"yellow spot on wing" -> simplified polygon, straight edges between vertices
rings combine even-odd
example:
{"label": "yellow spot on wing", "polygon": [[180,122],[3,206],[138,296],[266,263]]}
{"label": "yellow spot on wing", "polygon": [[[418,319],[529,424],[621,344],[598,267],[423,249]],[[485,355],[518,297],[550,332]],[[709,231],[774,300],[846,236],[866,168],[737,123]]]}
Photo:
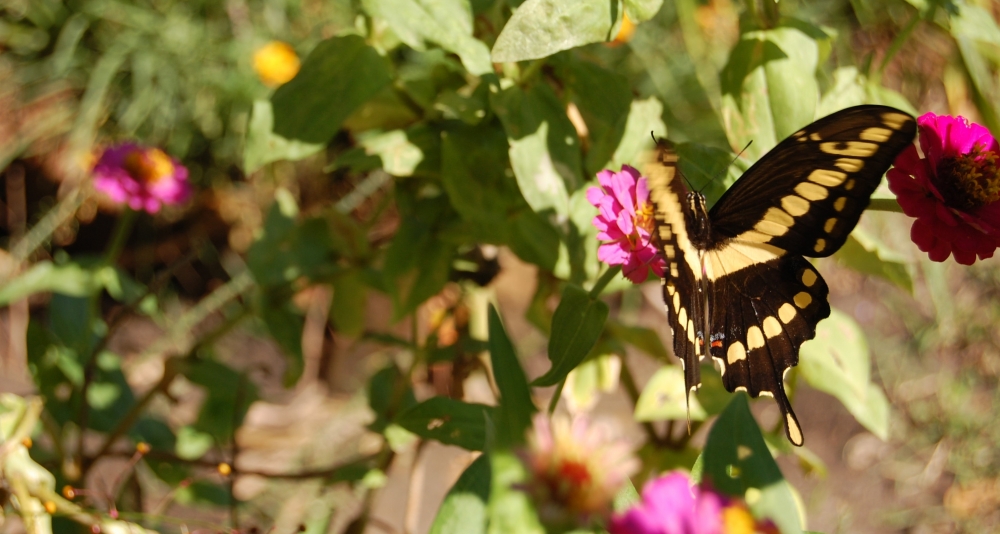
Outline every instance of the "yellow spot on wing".
{"label": "yellow spot on wing", "polygon": [[794,219],[787,213],[781,209],[776,207],[770,207],[764,216],[764,220],[776,223],[783,226],[789,227],[794,224]]}
{"label": "yellow spot on wing", "polygon": [[860,171],[864,165],[864,161],[860,159],[850,158],[838,158],[834,165],[842,170],[852,173]]}
{"label": "yellow spot on wing", "polygon": [[809,305],[812,301],[811,295],[805,292],[800,292],[795,295],[793,299],[796,306],[803,309]]}
{"label": "yellow spot on wing", "polygon": [[826,243],[825,239],[821,238],[819,240],[818,238],[814,247],[814,251],[818,253],[823,251],[826,247]]}
{"label": "yellow spot on wing", "polygon": [[755,227],[756,231],[773,236],[781,236],[788,232],[789,227],[773,221],[765,219],[759,222]]}
{"label": "yellow spot on wing", "polygon": [[779,308],[778,312],[778,316],[783,323],[788,324],[794,319],[797,313],[793,306],[786,302]]}
{"label": "yellow spot on wing", "polygon": [[824,152],[829,154],[842,155],[856,157],[868,157],[874,154],[878,149],[880,144],[862,141],[848,141],[846,142],[826,142],[820,144],[820,149]]}
{"label": "yellow spot on wing", "polygon": [[892,130],[886,128],[876,127],[870,127],[860,133],[859,138],[865,141],[873,141],[881,143],[887,141],[891,136]]}
{"label": "yellow spot on wing", "polygon": [[679,292],[675,292],[674,294],[673,292],[673,308],[675,311],[681,309],[680,302],[680,294]]}
{"label": "yellow spot on wing", "polygon": [[803,445],[803,439],[801,431],[797,423],[791,414],[786,414],[786,423],[790,439],[794,445],[799,446]]}
{"label": "yellow spot on wing", "polygon": [[687,318],[687,313],[685,308],[681,307],[678,313],[678,320],[679,324],[683,327],[687,322],[688,316]]}
{"label": "yellow spot on wing", "polygon": [[912,117],[901,113],[887,112],[882,114],[881,119],[884,121],[885,125],[896,130],[901,129],[903,125],[912,121]]}
{"label": "yellow spot on wing", "polygon": [[848,179],[844,187],[847,191],[851,190],[855,187],[856,181],[853,179]]}
{"label": "yellow spot on wing", "polygon": [[748,350],[752,350],[763,347],[765,343],[763,334],[758,326],[751,326],[747,331],[746,335],[747,337],[747,346]]}
{"label": "yellow spot on wing", "polygon": [[812,287],[818,278],[816,273],[810,269],[806,269],[802,275],[802,280],[803,284],[807,287]]}
{"label": "yellow spot on wing", "polygon": [[828,190],[822,186],[809,182],[801,182],[794,188],[795,192],[806,199],[811,201],[815,201],[825,199],[828,195]]}
{"label": "yellow spot on wing", "polygon": [[734,364],[738,361],[746,359],[747,355],[746,349],[741,342],[737,341],[730,345],[727,351],[727,360],[730,365]]}
{"label": "yellow spot on wing", "polygon": [[782,332],[782,328],[780,324],[776,318],[772,316],[769,316],[764,319],[763,323],[763,332],[767,338],[772,338],[778,335]]}
{"label": "yellow spot on wing", "polygon": [[808,179],[811,181],[827,187],[834,187],[840,185],[847,177],[846,173],[827,169],[816,169],[809,175]]}
{"label": "yellow spot on wing", "polygon": [[808,212],[810,205],[808,201],[801,197],[796,195],[789,195],[781,199],[782,208],[791,215],[795,217],[801,216]]}
{"label": "yellow spot on wing", "polygon": [[839,212],[843,210],[846,205],[847,198],[845,197],[839,197],[834,203],[834,209]]}
{"label": "yellow spot on wing", "polygon": [[824,226],[824,231],[827,233],[831,233],[836,225],[838,219],[834,218],[829,218],[826,222]]}

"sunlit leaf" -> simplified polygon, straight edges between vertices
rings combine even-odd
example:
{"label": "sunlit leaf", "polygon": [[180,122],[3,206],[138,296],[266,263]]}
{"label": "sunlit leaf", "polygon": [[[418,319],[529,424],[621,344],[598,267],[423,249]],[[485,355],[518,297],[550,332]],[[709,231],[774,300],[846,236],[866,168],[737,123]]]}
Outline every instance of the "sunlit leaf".
{"label": "sunlit leaf", "polygon": [[836,252],[835,257],[843,264],[862,273],[879,277],[896,285],[910,293],[913,291],[913,283],[908,268],[908,263],[904,256],[891,250],[873,236],[856,227],[843,246]]}
{"label": "sunlit leaf", "polygon": [[549,371],[534,381],[533,385],[541,387],[555,385],[564,379],[568,373],[578,366],[591,350],[603,331],[605,321],[609,312],[608,306],[603,301],[591,297],[587,291],[575,285],[567,284],[563,290],[560,303],[553,316],[551,336],[549,340],[548,355],[552,365]]}
{"label": "sunlit leaf", "polygon": [[708,416],[695,395],[691,395],[688,400],[685,387],[683,372],[679,366],[669,365],[660,368],[647,382],[636,404],[634,414],[635,419],[639,421],[686,420],[689,416],[691,421],[702,421]]}
{"label": "sunlit leaf", "polygon": [[835,396],[861,424],[877,436],[884,440],[888,438],[889,406],[884,394],[878,386],[870,382],[870,354],[864,334],[855,321],[835,308],[829,318],[819,323],[815,338],[803,344],[800,350],[799,370],[810,386]]}
{"label": "sunlit leaf", "polygon": [[490,496],[491,484],[491,459],[487,453],[478,457],[462,474],[446,495],[430,528],[430,534],[482,534],[486,532],[487,515],[486,511]]}
{"label": "sunlit leaf", "polygon": [[581,45],[611,40],[615,35],[614,31],[620,23],[621,15],[618,11],[618,3],[605,0],[578,0],[571,2],[560,0],[527,0],[518,7],[501,32],[492,48],[492,61],[499,63],[521,61],[540,58]]}
{"label": "sunlit leaf", "polygon": [[312,155],[323,149],[323,143],[308,143],[300,141],[287,139],[273,132],[274,117],[271,102],[266,100],[259,100],[254,102],[243,154],[243,169],[245,173],[250,174],[267,164],[275,161],[284,160],[296,161]]}
{"label": "sunlit leaf", "polygon": [[445,444],[454,445],[470,450],[483,450],[486,445],[486,418],[493,412],[493,408],[487,405],[467,403],[446,397],[436,396],[409,408],[395,417],[393,422],[411,432],[426,439],[433,439]]}

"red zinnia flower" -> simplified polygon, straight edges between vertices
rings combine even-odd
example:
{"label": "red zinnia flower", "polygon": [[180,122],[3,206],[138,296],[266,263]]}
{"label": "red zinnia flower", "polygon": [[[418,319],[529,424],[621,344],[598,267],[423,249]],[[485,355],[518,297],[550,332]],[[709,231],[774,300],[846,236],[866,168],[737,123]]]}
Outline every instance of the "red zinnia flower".
{"label": "red zinnia flower", "polygon": [[611,265],[623,265],[623,275],[636,284],[646,280],[649,266],[659,276],[664,276],[664,260],[658,256],[656,248],[652,241],[652,231],[654,227],[653,207],[650,201],[647,180],[633,167],[624,165],[618,174],[607,169],[596,174],[601,187],[591,187],[587,192],[587,200],[599,210],[600,214],[593,219],[594,226],[599,230],[598,239],[608,241],[598,248],[598,260]]}
{"label": "red zinnia flower", "polygon": [[924,157],[920,157],[915,147],[910,146],[900,154],[887,174],[889,186],[906,214],[916,218],[911,229],[911,238],[933,261],[942,262],[952,255],[959,264],[970,265],[978,259],[991,258],[1000,243],[1000,190],[999,146],[997,142],[987,129],[960,116],[939,116],[928,112],[918,119],[919,141]]}

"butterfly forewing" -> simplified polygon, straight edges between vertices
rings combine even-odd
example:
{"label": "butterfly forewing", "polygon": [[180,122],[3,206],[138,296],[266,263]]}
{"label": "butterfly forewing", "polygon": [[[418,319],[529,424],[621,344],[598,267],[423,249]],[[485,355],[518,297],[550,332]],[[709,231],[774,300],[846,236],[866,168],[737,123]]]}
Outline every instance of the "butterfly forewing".
{"label": "butterfly forewing", "polygon": [[783,413],[787,437],[794,445],[802,445],[802,432],[784,390],[785,371],[797,364],[800,345],[815,336],[817,322],[829,316],[828,287],[816,270],[803,256],[826,257],[840,248],[858,221],[883,175],[897,155],[912,142],[916,129],[912,116],[885,106],[859,106],[836,113],[812,123],[785,140],[750,168],[720,199],[708,214],[698,213],[688,201],[688,191],[676,168],[677,157],[668,143],[658,145],[657,160],[646,172],[656,213],[658,244],[667,263],[664,292],[676,355],[683,361],[688,392],[700,385],[698,363],[706,349],[720,365],[726,390],[774,397]]}

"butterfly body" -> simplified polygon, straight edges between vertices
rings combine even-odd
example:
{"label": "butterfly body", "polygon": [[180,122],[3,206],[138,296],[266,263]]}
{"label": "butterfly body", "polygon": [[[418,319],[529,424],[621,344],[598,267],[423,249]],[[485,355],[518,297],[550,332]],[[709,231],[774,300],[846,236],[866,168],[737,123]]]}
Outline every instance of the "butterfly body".
{"label": "butterfly body", "polygon": [[658,146],[656,161],[646,172],[656,220],[654,236],[666,265],[662,291],[674,340],[674,351],[682,363],[688,395],[700,385],[700,362],[709,355],[721,368],[724,386],[730,391],[746,391],[750,396],[774,396],[782,412],[788,438],[793,444],[802,445],[802,432],[784,390],[785,373],[797,363],[800,344],[814,337],[817,323],[830,315],[827,284],[806,257],[826,257],[842,247],[894,157],[912,142],[916,129],[912,116],[885,106],[857,106],[833,114],[810,124],[777,145],[733,184],[709,211],[704,195],[688,190],[677,168],[678,156],[667,143]]}

